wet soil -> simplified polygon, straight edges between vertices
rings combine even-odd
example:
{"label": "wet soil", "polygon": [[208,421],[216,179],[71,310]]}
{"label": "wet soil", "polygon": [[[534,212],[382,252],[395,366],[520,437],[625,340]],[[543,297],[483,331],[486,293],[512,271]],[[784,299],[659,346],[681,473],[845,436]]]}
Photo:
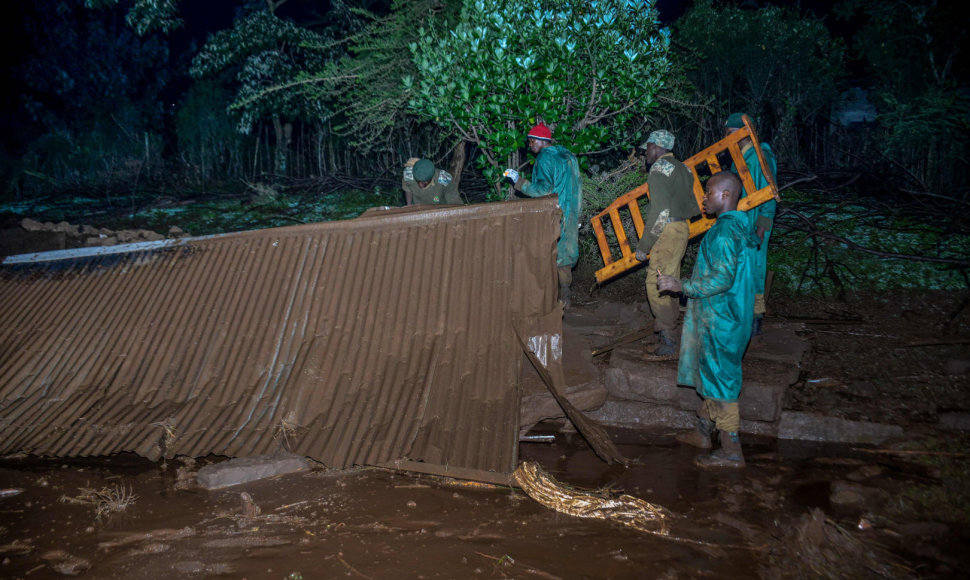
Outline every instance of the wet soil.
{"label": "wet soil", "polygon": [[[748,467],[742,471],[708,472],[696,470],[691,461],[699,451],[676,443],[674,433],[615,431],[611,434],[633,466],[606,466],[575,434],[557,433],[554,444],[521,444],[521,459],[539,462],[550,474],[574,487],[630,493],[671,510],[670,537],[646,534],[608,521],[570,517],[542,507],[518,490],[369,468],[340,472],[319,469],[215,491],[177,489],[179,460],[162,467],[132,456],[74,460],[7,459],[0,462],[0,487],[24,490],[0,500],[0,576],[7,578],[49,578],[80,574],[94,578],[228,577],[245,578],[685,578],[815,577],[811,566],[831,566],[837,577],[868,577],[872,572],[857,565],[869,559],[893,572],[889,577],[949,577],[970,563],[962,549],[968,530],[937,522],[899,523],[888,518],[886,505],[900,488],[935,476],[916,464],[847,447],[746,440]],[[831,562],[801,561],[790,551],[790,537],[813,507],[823,510],[827,527],[853,539],[818,543],[819,550],[846,551]],[[62,498],[79,496],[82,489],[126,486],[137,498],[126,510],[96,518],[94,506],[65,503]],[[843,501],[833,494],[834,481],[860,497]]]}
{"label": "wet soil", "polygon": [[[648,534],[603,520],[575,518],[544,508],[518,490],[369,468],[335,472],[323,468],[210,492],[192,486],[197,467],[227,458],[176,459],[160,465],[132,456],[58,460],[27,457],[0,458],[0,578],[34,578],[80,575],[91,578],[698,578],[773,578],[964,577],[970,563],[970,440],[966,424],[970,419],[970,309],[967,295],[907,292],[822,299],[776,294],[769,298],[769,316],[804,321],[812,347],[798,382],[790,387],[785,408],[903,426],[907,436],[878,449],[745,438],[746,469],[714,473],[696,469],[691,461],[700,451],[676,443],[674,432],[610,431],[621,452],[635,462],[628,467],[605,465],[575,433],[560,432],[558,424],[541,424],[538,429],[556,436],[553,444],[521,443],[520,460],[535,461],[566,486],[633,495],[673,511],[669,538]],[[588,293],[589,277],[574,281],[577,302],[642,302],[642,275]],[[97,504],[77,502],[89,490],[125,491],[136,497],[125,510],[97,515]]]}

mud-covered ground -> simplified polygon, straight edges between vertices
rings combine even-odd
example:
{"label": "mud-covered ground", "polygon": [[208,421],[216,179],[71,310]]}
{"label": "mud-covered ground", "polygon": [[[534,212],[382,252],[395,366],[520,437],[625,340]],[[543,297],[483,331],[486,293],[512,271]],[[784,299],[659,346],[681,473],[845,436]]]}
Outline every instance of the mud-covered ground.
{"label": "mud-covered ground", "polygon": [[[5,460],[0,468],[0,482],[24,492],[1,500],[3,578],[47,578],[78,574],[96,578],[232,577],[237,578],[751,578],[816,577],[825,571],[836,577],[958,577],[968,563],[966,528],[936,520],[900,518],[893,505],[904,488],[935,479],[933,470],[902,458],[855,451],[847,447],[753,441],[746,442],[748,465],[744,471],[726,473],[700,472],[690,463],[696,452],[675,443],[672,433],[613,432],[621,451],[636,462],[630,467],[606,466],[577,437],[558,433],[554,444],[522,444],[521,459],[538,461],[552,475],[574,487],[626,492],[671,510],[668,536],[648,534],[602,520],[574,518],[546,509],[517,490],[372,469],[337,472],[320,469],[217,491],[177,488],[180,460],[161,467],[131,456],[69,461]],[[95,506],[70,502],[88,488],[124,488],[136,497],[126,510],[97,517]]]}
{"label": "mud-covered ground", "polygon": [[[727,578],[874,578],[964,578],[970,562],[970,440],[967,429],[970,416],[970,298],[967,294],[899,293],[879,295],[853,294],[841,300],[793,297],[777,291],[770,299],[769,315],[803,321],[812,347],[799,381],[789,389],[787,408],[903,426],[907,436],[877,448],[785,442],[748,437],[743,441],[748,466],[739,472],[699,472],[691,462],[699,451],[676,444],[674,432],[611,431],[622,453],[634,462],[628,467],[606,465],[596,458],[581,438],[549,423],[539,427],[556,438],[552,444],[522,443],[519,459],[536,462],[570,488],[629,494],[670,510],[669,535],[650,534],[604,520],[575,518],[545,508],[519,490],[367,468],[338,473],[324,468],[211,492],[194,487],[194,472],[202,465],[226,458],[179,458],[159,465],[131,456],[61,460],[24,456],[0,458],[0,578],[34,578],[80,575],[91,578]],[[577,301],[639,299],[640,278],[587,293],[588,280],[577,279]]]}
{"label": "mud-covered ground", "polygon": [[[665,578],[964,577],[969,562],[967,431],[945,429],[940,419],[970,412],[966,373],[953,374],[966,357],[967,315],[957,297],[903,296],[845,303],[796,300],[774,303],[772,315],[807,319],[813,349],[801,381],[792,387],[789,407],[903,425],[908,437],[876,448],[784,442],[749,437],[744,441],[748,465],[742,472],[703,472],[691,464],[696,450],[676,444],[673,432],[611,431],[622,453],[635,461],[630,467],[605,465],[573,434],[558,432],[558,425],[539,426],[556,437],[553,444],[522,443],[519,459],[535,461],[562,483],[577,489],[627,493],[670,510],[669,536],[643,533],[609,521],[573,518],[543,507],[518,490],[373,469],[335,472],[322,468],[213,492],[192,486],[198,466],[225,458],[178,459],[163,465],[125,456],[65,461],[13,456],[0,462],[0,505],[0,577],[47,578],[79,573],[92,578],[226,577],[267,578]],[[132,495],[127,509],[99,514],[94,490]]]}

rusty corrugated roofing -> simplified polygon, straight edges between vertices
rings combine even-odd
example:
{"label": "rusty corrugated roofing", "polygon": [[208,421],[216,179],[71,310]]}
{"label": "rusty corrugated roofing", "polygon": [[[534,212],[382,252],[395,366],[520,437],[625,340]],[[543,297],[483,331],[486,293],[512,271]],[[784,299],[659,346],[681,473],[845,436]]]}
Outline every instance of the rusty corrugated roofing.
{"label": "rusty corrugated roofing", "polygon": [[560,221],[554,198],[504,203],[407,211],[370,212],[355,220],[130,246],[121,251],[59,252],[5,260],[0,277],[0,453],[24,452],[53,456],[87,456],[129,451],[154,459],[164,456],[253,455],[275,451],[284,439],[291,450],[334,467],[406,461],[509,474],[516,461],[519,395],[516,382],[523,357],[512,326],[513,317],[539,315],[551,310],[556,299],[555,248]]}

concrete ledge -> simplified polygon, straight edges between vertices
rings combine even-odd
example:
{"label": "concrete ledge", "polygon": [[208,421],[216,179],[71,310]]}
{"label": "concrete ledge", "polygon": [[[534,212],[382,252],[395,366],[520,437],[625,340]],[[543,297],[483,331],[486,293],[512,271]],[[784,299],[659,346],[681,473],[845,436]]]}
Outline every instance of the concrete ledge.
{"label": "concrete ledge", "polygon": [[862,443],[878,444],[890,438],[901,437],[904,433],[903,429],[896,425],[892,425],[848,420],[839,418],[806,413],[784,411],[779,422],[778,438],[825,442]]}
{"label": "concrete ledge", "polygon": [[275,454],[249,457],[235,458],[221,463],[205,466],[198,471],[198,482],[201,486],[211,490],[218,489],[284,474],[300,472],[310,468],[303,456]]}
{"label": "concrete ledge", "polygon": [[694,412],[674,408],[669,406],[634,401],[610,399],[603,406],[594,411],[585,414],[591,418],[605,425],[630,428],[665,427],[683,429],[694,428],[696,416]]}
{"label": "concrete ledge", "polygon": [[[586,413],[590,418],[608,426],[638,429],[654,428],[694,429],[696,424],[695,410],[678,409],[667,405],[626,400],[608,399],[604,405],[595,411]],[[741,420],[741,433],[772,437],[778,437],[778,423],[746,420]]]}
{"label": "concrete ledge", "polygon": [[[677,361],[651,362],[644,361],[639,354],[639,349],[629,348],[618,348],[611,358],[611,367],[605,373],[605,385],[612,398],[664,405],[693,412],[699,407],[700,399],[693,388],[677,386]],[[761,372],[751,372],[750,368],[745,368],[745,378],[739,401],[741,420],[768,422],[774,422],[779,419],[792,368],[796,377],[798,368],[787,365],[780,371],[777,364],[763,363],[751,366]]]}

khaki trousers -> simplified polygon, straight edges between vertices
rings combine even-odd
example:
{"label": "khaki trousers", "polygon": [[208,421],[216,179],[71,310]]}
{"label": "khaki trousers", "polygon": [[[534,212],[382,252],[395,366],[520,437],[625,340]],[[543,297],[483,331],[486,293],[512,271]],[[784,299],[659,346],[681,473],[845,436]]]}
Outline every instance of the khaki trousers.
{"label": "khaki trousers", "polygon": [[679,278],[681,265],[689,238],[689,225],[687,221],[667,223],[658,239],[650,250],[648,268],[646,279],[646,291],[649,304],[655,319],[653,331],[672,330],[676,328],[679,311],[679,299],[676,295],[660,294],[657,287],[657,270],[666,275]]}
{"label": "khaki trousers", "polygon": [[729,402],[723,402],[710,399],[704,399],[697,413],[699,417],[713,421],[716,429],[722,432],[735,433],[739,432],[740,426],[739,405],[737,401]]}
{"label": "khaki trousers", "polygon": [[755,317],[763,317],[766,313],[766,304],[764,294],[755,294],[754,313]]}

